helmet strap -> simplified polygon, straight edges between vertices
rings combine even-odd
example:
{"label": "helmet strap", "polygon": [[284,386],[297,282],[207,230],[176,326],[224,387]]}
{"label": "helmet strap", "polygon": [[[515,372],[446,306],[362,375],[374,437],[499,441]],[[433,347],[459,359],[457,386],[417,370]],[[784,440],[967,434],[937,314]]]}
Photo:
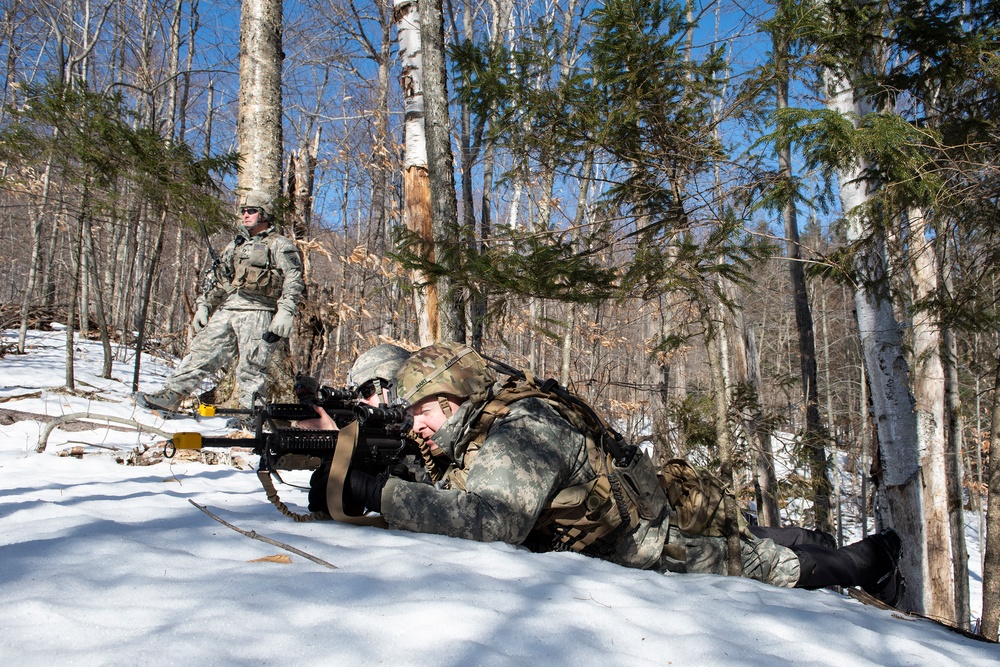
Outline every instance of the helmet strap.
{"label": "helmet strap", "polygon": [[438,395],[437,400],[439,405],[446,416],[450,418],[453,414],[450,403],[447,398],[443,395]]}

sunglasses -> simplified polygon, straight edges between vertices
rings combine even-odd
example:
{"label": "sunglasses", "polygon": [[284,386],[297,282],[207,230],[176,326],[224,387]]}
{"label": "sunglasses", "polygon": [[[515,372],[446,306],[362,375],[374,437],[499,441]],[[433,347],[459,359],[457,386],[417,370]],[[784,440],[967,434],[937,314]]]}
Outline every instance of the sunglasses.
{"label": "sunglasses", "polygon": [[259,213],[260,209],[256,207],[244,207],[240,209],[240,214],[248,214],[253,215]]}

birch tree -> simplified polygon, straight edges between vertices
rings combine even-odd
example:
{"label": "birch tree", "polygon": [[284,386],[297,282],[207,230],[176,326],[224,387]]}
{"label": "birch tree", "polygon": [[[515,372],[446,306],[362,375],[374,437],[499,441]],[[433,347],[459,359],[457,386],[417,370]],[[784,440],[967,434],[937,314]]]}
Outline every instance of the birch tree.
{"label": "birch tree", "polygon": [[[400,83],[404,98],[404,157],[403,161],[405,216],[407,226],[420,241],[419,254],[423,261],[434,262],[434,253],[427,151],[424,118],[423,62],[421,44],[421,15],[417,0],[394,0],[394,12],[401,65]],[[417,336],[421,345],[429,345],[440,337],[437,314],[438,285],[425,270],[413,269],[414,299],[417,316]]]}
{"label": "birch tree", "polygon": [[284,55],[282,49],[282,0],[243,0],[240,24],[240,60],[239,111],[237,134],[242,167],[239,173],[238,188],[242,191],[263,190],[277,200],[280,189],[283,162],[281,72]]}

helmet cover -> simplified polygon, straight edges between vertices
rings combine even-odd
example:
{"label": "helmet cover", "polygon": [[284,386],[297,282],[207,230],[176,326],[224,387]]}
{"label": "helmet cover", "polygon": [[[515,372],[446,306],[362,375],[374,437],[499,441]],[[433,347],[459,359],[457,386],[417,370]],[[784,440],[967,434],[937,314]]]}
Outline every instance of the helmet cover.
{"label": "helmet cover", "polygon": [[347,381],[350,386],[360,386],[367,382],[377,379],[393,382],[397,371],[409,357],[410,353],[402,347],[390,344],[380,344],[363,353],[358,357],[348,373]]}
{"label": "helmet cover", "polygon": [[442,395],[449,395],[464,399],[486,391],[496,380],[493,371],[487,367],[485,360],[469,346],[452,342],[441,342],[423,348],[412,354],[396,374],[397,395],[406,404],[413,405],[428,397]]}
{"label": "helmet cover", "polygon": [[238,209],[238,214],[244,207],[251,207],[260,209],[265,215],[260,219],[269,219],[273,217],[274,213],[274,200],[269,194],[261,190],[251,190],[240,196],[240,203]]}

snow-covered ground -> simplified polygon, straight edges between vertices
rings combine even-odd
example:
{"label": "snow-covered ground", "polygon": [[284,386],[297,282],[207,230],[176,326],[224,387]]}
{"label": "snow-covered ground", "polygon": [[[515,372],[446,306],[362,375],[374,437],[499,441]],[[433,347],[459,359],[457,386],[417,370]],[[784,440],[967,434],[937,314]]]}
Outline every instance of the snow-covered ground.
{"label": "snow-covered ground", "polygon": [[[745,579],[699,575],[665,575],[628,569],[573,554],[532,554],[511,546],[337,524],[292,522],[268,503],[254,473],[229,466],[179,461],[139,467],[116,464],[114,447],[125,451],[162,438],[119,430],[53,431],[45,454],[34,453],[42,423],[26,419],[0,427],[0,659],[6,665],[366,665],[373,664],[454,666],[543,664],[562,665],[1000,665],[1000,647],[966,638],[930,623],[871,608],[830,591],[783,590]],[[165,431],[222,429],[222,419],[162,421],[133,406],[128,398],[132,364],[119,363],[111,380],[100,379],[101,347],[84,340],[77,345],[77,376],[87,397],[64,394],[64,334],[31,332],[29,355],[0,357],[0,409],[56,415],[88,411],[137,420]],[[335,570],[229,529],[192,506],[191,499],[237,527],[293,546],[333,565]],[[143,389],[155,388],[169,366],[152,359],[146,361]],[[301,509],[306,499],[299,489],[279,487],[282,499]],[[62,450],[84,446],[82,459],[58,455]],[[290,563],[257,560],[275,555],[290,555]],[[969,561],[978,581],[978,554]]]}

